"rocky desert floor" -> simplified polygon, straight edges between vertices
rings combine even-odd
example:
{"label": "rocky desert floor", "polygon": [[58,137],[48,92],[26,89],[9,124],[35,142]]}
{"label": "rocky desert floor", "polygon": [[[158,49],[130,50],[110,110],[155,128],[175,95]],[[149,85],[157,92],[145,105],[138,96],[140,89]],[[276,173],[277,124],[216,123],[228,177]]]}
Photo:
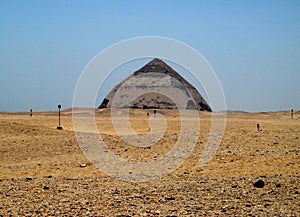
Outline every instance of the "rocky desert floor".
{"label": "rocky desert floor", "polygon": [[[289,112],[249,113],[228,113],[224,135],[216,154],[206,166],[200,167],[199,160],[207,142],[211,126],[211,113],[200,112],[200,127],[194,149],[182,165],[170,174],[151,181],[135,182],[114,178],[99,170],[87,158],[79,146],[74,131],[71,110],[62,111],[61,124],[64,130],[57,130],[58,118],[56,112],[35,112],[31,118],[28,113],[0,113],[0,216],[167,216],[300,216],[299,177],[300,113],[296,111],[292,120]],[[96,121],[100,135],[112,153],[131,162],[149,162],[159,160],[173,149],[180,133],[180,116],[178,112],[167,110],[158,110],[159,115],[164,115],[167,125],[166,132],[156,144],[150,147],[135,147],[122,140],[112,124],[110,109],[96,111]],[[148,112],[152,115],[152,111],[142,110],[130,110],[129,114],[130,124],[137,135],[148,135],[150,131]],[[93,110],[74,110],[83,120],[93,114]],[[260,131],[256,130],[259,122]]]}

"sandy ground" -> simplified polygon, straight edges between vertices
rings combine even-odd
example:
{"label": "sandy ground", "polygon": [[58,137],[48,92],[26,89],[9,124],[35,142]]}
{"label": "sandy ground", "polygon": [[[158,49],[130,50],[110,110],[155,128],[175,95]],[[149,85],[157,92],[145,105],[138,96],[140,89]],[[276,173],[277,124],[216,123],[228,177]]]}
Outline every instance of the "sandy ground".
{"label": "sandy ground", "polygon": [[[85,156],[78,145],[73,128],[71,110],[62,112],[61,124],[64,130],[57,130],[58,119],[56,112],[46,112],[34,113],[31,118],[28,113],[0,113],[0,216],[148,216],[295,216],[299,216],[299,173],[300,113],[295,112],[293,120],[288,112],[246,114],[240,113],[227,114],[227,125],[221,145],[213,159],[205,167],[199,167],[198,161],[207,141],[211,122],[210,113],[201,112],[199,137],[189,158],[176,170],[170,174],[154,181],[136,183],[114,179],[96,169]],[[97,111],[96,118],[99,131],[111,151],[123,158],[136,162],[146,162],[158,160],[173,148],[180,132],[180,119],[178,112],[165,110],[161,111],[167,121],[167,129],[165,135],[151,148],[132,146],[121,140],[111,123],[110,110]],[[146,110],[130,110],[131,125],[137,134],[144,135],[150,132]],[[253,185],[258,180],[264,181],[264,187],[258,188]],[[92,111],[77,111],[84,118]],[[261,131],[257,131],[257,122]]]}

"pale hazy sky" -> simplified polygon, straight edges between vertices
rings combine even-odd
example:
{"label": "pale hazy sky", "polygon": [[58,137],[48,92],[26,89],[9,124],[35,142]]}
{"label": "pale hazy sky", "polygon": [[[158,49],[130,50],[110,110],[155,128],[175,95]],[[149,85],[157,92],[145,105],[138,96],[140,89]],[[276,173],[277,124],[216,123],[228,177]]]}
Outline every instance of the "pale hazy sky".
{"label": "pale hazy sky", "polygon": [[[288,110],[289,109],[300,110],[300,1],[279,1],[273,0],[255,1],[178,1],[170,0],[132,1],[128,0],[110,1],[63,1],[30,1],[0,0],[0,111],[27,111],[31,108],[35,110],[55,110],[60,102],[64,108],[71,107],[75,86],[80,75],[87,63],[102,50],[120,41],[134,37],[145,36],[158,36],[169,37],[183,42],[193,47],[207,59],[214,69],[224,89],[228,109],[252,111]],[[147,62],[140,61],[128,68],[128,72],[118,76],[113,76],[106,88],[111,88],[123,78]]]}

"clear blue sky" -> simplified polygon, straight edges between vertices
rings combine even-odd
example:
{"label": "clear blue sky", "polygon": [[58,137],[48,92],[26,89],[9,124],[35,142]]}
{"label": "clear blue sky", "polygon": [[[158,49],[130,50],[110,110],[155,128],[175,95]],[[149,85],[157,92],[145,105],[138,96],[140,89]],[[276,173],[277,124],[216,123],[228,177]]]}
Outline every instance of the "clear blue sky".
{"label": "clear blue sky", "polygon": [[[264,1],[176,1],[172,0],[168,1],[155,0],[147,1],[89,1],[30,1],[0,0],[0,111],[28,111],[31,107],[35,110],[55,110],[58,103],[62,104],[64,108],[71,107],[73,95],[76,83],[86,64],[100,51],[115,43],[132,37],[145,36],[159,36],[168,37],[182,41],[198,50],[212,65],[222,84],[225,93],[228,109],[239,109],[249,111],[271,111],[292,109],[300,111],[300,1]],[[119,80],[111,81],[112,88]]]}

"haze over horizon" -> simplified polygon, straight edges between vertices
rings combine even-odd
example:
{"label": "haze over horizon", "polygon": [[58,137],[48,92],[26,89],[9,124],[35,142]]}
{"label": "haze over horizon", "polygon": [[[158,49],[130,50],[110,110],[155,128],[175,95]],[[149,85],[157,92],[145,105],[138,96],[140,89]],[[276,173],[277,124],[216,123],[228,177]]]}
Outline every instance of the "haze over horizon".
{"label": "haze over horizon", "polygon": [[[0,102],[0,111],[27,111],[31,108],[35,111],[57,110],[57,104],[62,104],[64,109],[71,107],[76,84],[84,68],[94,56],[111,45],[130,38],[144,36],[156,36],[167,37],[184,42],[195,49],[205,57],[213,68],[221,83],[224,90],[228,110],[242,110],[250,112],[288,110],[300,110],[300,1],[294,1],[156,1],[63,1],[32,1],[0,1],[0,89],[1,93]],[[101,99],[120,81],[147,63],[150,59],[146,59],[131,62],[113,72],[106,82],[95,106],[101,103]],[[200,91],[201,95],[205,96],[200,87],[187,72],[171,64],[184,77]]]}

